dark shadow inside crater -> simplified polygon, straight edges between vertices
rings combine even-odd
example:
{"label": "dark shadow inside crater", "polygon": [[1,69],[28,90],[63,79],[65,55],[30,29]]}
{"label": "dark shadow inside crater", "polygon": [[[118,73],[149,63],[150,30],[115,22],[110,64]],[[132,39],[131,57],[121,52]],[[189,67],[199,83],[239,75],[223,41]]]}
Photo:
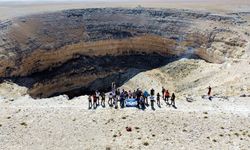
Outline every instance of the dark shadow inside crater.
{"label": "dark shadow inside crater", "polygon": [[[51,67],[41,72],[37,72],[25,77],[20,77],[8,78],[13,82],[18,84],[18,85],[27,87],[29,89],[28,92],[33,98],[38,98],[51,97],[60,95],[64,94],[68,95],[70,99],[79,96],[93,93],[96,90],[107,92],[111,91],[111,83],[115,81],[118,87],[119,87],[139,73],[145,71],[160,67],[177,60],[183,57],[181,56],[176,56],[172,55],[168,56],[163,56],[156,53],[149,54],[141,53],[135,53],[131,53],[118,56],[112,56],[108,55],[104,56],[96,56],[92,57],[88,56],[77,55],[72,59],[64,63],[57,67]],[[29,92],[36,88],[35,84],[39,83],[45,86],[56,81],[52,81],[63,76],[67,79],[78,78],[82,76],[91,76],[99,73],[110,74],[102,78],[97,78],[89,84],[84,84],[84,82],[82,86],[73,88],[74,84],[66,81],[59,80],[58,82],[65,82],[64,86],[69,89],[62,91],[55,89],[49,94],[44,91],[40,91],[35,93]],[[198,58],[193,55],[189,58]]]}

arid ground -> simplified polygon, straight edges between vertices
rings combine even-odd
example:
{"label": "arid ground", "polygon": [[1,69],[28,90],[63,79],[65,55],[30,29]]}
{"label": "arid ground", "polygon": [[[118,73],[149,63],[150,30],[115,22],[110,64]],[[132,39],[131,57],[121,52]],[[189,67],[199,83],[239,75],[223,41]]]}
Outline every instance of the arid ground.
{"label": "arid ground", "polygon": [[86,2],[66,2],[68,1],[60,2],[26,2],[22,3],[17,1],[18,2],[0,2],[0,19],[8,19],[13,17],[31,14],[51,11],[55,11],[68,9],[91,8],[114,7],[124,7],[131,8],[140,6],[144,7],[155,8],[175,8],[182,9],[201,10],[205,10],[214,12],[218,13],[231,12],[236,12],[240,11],[241,12],[250,11],[250,2],[247,0],[219,0],[221,1],[215,0],[159,0],[140,0],[134,1],[124,0],[126,1],[114,2]]}
{"label": "arid ground", "polygon": [[[250,0],[213,0],[199,1],[193,0],[167,1],[139,0],[131,2],[52,2],[43,3],[39,2],[12,3],[0,2],[0,102],[0,149],[9,150],[80,149],[116,150],[125,149],[147,149],[151,150],[180,149],[225,149],[246,150],[250,149]],[[68,89],[74,94],[73,88],[80,86],[84,87],[91,80],[95,81],[92,87],[103,85],[109,85],[110,80],[116,79],[116,72],[124,71],[122,75],[131,76],[124,79],[124,83],[120,85],[120,89],[133,90],[139,88],[147,90],[153,88],[160,93],[162,86],[176,93],[176,103],[177,109],[170,107],[162,100],[160,106],[155,105],[155,111],[148,107],[144,111],[136,108],[122,108],[115,109],[108,106],[107,101],[105,107],[100,106],[95,109],[88,109],[87,96],[78,92],[71,100],[64,91]],[[191,57],[186,53],[162,65],[157,65],[163,59],[162,55],[176,55],[183,52],[182,48],[186,46],[198,48],[190,53],[200,57]],[[57,11],[71,9],[94,8],[105,8],[108,7],[125,7],[131,9],[94,9],[101,12],[94,14],[92,10],[74,10],[62,12]],[[119,60],[126,61],[130,57],[137,57],[141,54],[140,61],[130,63],[135,69],[126,69],[130,68]],[[172,8],[162,13],[149,9],[144,10],[144,8]],[[212,101],[207,98],[207,87],[212,86]],[[62,94],[54,97],[47,96],[58,92]],[[179,38],[185,34],[191,39]],[[148,61],[150,57],[161,60]],[[46,15],[39,15],[47,12],[56,12]],[[189,34],[195,32],[199,29],[199,34]],[[151,55],[152,51],[161,55]],[[96,59],[94,65],[88,63]],[[104,80],[97,80],[103,77],[109,76]],[[132,131],[127,131],[125,127],[130,127]],[[84,29],[81,21],[86,22]],[[150,32],[150,36],[141,36]],[[125,15],[115,13],[122,11]],[[122,32],[112,26],[118,27]],[[41,96],[50,98],[38,98]],[[126,54],[124,58],[121,54]],[[110,73],[115,75],[110,77]],[[144,59],[145,55],[148,59]]]}

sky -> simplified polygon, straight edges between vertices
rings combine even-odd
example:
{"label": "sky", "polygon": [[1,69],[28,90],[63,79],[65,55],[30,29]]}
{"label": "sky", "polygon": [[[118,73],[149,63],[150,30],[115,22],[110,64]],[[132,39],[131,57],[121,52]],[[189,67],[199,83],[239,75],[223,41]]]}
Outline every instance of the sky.
{"label": "sky", "polygon": [[18,2],[16,3],[21,2],[151,2],[155,3],[160,2],[172,2],[170,3],[175,2],[193,3],[200,2],[213,2],[211,3],[216,2],[239,2],[237,1],[245,2],[249,2],[250,0],[0,0],[0,2]]}
{"label": "sky", "polygon": [[148,1],[153,2],[158,1],[165,2],[163,1],[167,2],[172,1],[170,2],[180,1],[184,2],[193,1],[208,1],[206,0],[0,0],[1,1],[7,1],[5,2],[11,1],[9,2],[14,1],[18,2],[23,1],[32,1],[41,2],[45,1],[43,2],[56,1],[87,1],[91,2],[96,1],[113,2],[129,1],[133,2],[136,1],[138,1],[145,2],[143,1],[148,2]]}

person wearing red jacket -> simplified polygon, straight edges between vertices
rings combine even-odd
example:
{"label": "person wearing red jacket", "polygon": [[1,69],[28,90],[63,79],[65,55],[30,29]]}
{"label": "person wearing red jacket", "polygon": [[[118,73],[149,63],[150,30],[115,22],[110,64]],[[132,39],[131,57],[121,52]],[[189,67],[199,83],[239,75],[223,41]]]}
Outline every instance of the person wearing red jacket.
{"label": "person wearing red jacket", "polygon": [[170,94],[168,90],[166,90],[164,94],[165,96],[165,101],[168,103],[170,96]]}
{"label": "person wearing red jacket", "polygon": [[93,95],[93,108],[96,109],[97,105],[97,97],[95,93]]}

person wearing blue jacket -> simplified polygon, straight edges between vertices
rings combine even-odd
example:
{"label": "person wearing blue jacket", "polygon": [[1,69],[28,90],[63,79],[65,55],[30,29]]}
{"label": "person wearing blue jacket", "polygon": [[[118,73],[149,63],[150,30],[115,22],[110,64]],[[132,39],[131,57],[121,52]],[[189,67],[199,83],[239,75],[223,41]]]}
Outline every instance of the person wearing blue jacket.
{"label": "person wearing blue jacket", "polygon": [[149,106],[148,105],[148,97],[151,95],[145,90],[143,94],[145,105]]}

